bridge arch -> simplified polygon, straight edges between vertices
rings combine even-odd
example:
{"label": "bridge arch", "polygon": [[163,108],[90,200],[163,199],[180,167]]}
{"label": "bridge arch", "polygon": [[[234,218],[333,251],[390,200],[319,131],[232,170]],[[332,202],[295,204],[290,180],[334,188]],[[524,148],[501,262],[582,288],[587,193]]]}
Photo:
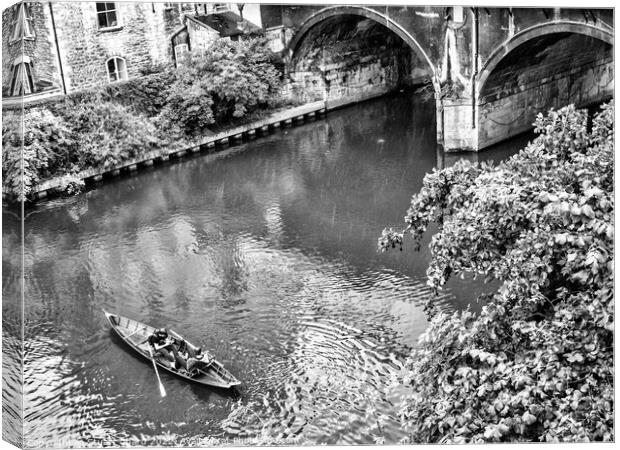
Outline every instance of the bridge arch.
{"label": "bridge arch", "polygon": [[501,44],[493,51],[488,59],[481,69],[476,88],[479,93],[483,91],[487,80],[499,63],[515,49],[528,42],[548,35],[560,33],[569,33],[582,35],[594,38],[613,46],[614,36],[613,31],[605,29],[592,25],[579,22],[567,21],[555,21],[546,23],[535,25],[516,34]]}
{"label": "bridge arch", "polygon": [[339,6],[332,6],[321,9],[310,16],[303,22],[289,43],[285,52],[286,56],[290,61],[306,35],[313,27],[330,18],[341,15],[355,15],[370,19],[384,26],[401,38],[428,66],[430,71],[433,85],[436,92],[440,91],[437,79],[436,69],[426,52],[412,35],[400,25],[388,16],[377,11],[363,6],[355,6],[341,5]]}

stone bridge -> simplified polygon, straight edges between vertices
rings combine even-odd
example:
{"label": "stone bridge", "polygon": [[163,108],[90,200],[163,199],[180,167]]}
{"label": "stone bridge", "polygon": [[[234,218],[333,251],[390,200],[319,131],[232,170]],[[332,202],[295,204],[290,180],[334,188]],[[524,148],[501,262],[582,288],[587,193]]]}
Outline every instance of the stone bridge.
{"label": "stone bridge", "polygon": [[436,101],[437,141],[447,150],[478,150],[530,129],[537,113],[573,103],[579,106],[586,106],[609,99],[613,94],[613,9],[428,7],[412,6],[274,6],[282,24],[277,29],[281,32],[291,89],[311,100],[323,99],[335,106],[369,98],[411,85],[418,86]]}

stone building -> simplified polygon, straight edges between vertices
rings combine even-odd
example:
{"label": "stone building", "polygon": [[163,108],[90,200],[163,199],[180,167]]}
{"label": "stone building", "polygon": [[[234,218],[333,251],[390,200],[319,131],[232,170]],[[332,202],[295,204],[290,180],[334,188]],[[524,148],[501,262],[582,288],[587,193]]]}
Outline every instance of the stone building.
{"label": "stone building", "polygon": [[261,19],[257,5],[246,5],[243,12],[234,4],[139,2],[84,2],[22,2],[5,9],[2,14],[3,28],[2,91],[4,104],[12,98],[28,101],[97,87],[101,85],[138,77],[164,64],[173,64],[186,52],[193,48],[205,47],[215,38],[224,36],[234,38],[239,34],[260,28],[256,24],[243,20],[241,14]]}
{"label": "stone building", "polygon": [[173,56],[176,66],[182,64],[184,56],[191,50],[208,48],[213,41],[218,38],[228,38],[232,40],[237,40],[244,36],[251,36],[255,33],[260,32],[261,28],[236,13],[226,4],[215,4],[204,10],[200,11],[192,15],[185,16],[185,25],[174,33],[172,37]]}

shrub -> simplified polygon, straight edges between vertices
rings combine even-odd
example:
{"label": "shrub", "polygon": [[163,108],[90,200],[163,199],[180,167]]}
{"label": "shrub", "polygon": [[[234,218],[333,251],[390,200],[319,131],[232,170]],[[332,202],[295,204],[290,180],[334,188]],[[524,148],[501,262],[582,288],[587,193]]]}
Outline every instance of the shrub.
{"label": "shrub", "polygon": [[156,119],[159,129],[170,136],[194,135],[202,133],[208,126],[214,123],[214,117],[212,108],[213,104],[211,93],[203,80],[198,80],[188,70],[180,69],[175,82],[167,92],[166,104],[162,110],[160,116]]}
{"label": "shrub", "polygon": [[167,102],[160,117],[160,122],[165,129],[176,127],[185,134],[191,135],[203,132],[206,127],[214,123],[222,124],[235,118],[239,118],[260,108],[273,105],[279,98],[281,72],[276,68],[277,58],[268,48],[264,39],[258,39],[236,42],[220,38],[207,50],[192,53],[183,67],[178,70],[177,78],[168,91]]}
{"label": "shrub", "polygon": [[158,144],[155,127],[147,118],[134,112],[122,105],[115,103],[100,101],[82,101],[76,102],[68,100],[62,110],[66,122],[71,124],[72,142],[74,148],[75,162],[80,169],[86,168],[99,167],[107,168],[132,158]]}
{"label": "shrub", "polygon": [[103,95],[104,99],[118,103],[148,117],[153,117],[159,114],[165,106],[167,99],[167,90],[174,82],[176,78],[176,72],[169,69],[155,73],[151,73],[141,77],[122,82],[107,85],[103,91]]}
{"label": "shrub", "polygon": [[221,122],[236,117],[241,117],[261,106],[269,106],[277,99],[280,88],[280,74],[274,64],[275,59],[272,52],[268,48],[264,40],[256,40],[235,42],[226,40],[218,40],[203,59],[198,62],[199,72],[204,72],[213,93],[216,121]]}
{"label": "shrub", "polygon": [[[613,114],[613,105],[607,105],[595,118],[591,132],[587,128],[587,113],[570,106],[537,118],[535,125],[539,136],[520,153],[495,167],[486,164],[475,166],[466,162],[426,175],[421,192],[413,196],[406,218],[407,227],[417,243],[431,221],[439,225],[431,243],[432,260],[428,270],[429,284],[438,289],[453,275],[470,273],[501,281],[500,289],[485,299],[485,305],[477,316],[469,311],[436,315],[408,361],[406,381],[414,391],[403,403],[401,415],[416,442],[567,441],[613,440]],[[379,241],[382,250],[402,245],[403,234],[387,229]]]}
{"label": "shrub", "polygon": [[69,130],[65,122],[47,109],[32,109],[24,112],[23,121],[23,153],[22,149],[22,129],[21,116],[4,116],[2,129],[3,159],[2,164],[3,186],[10,196],[20,201],[25,200],[39,182],[66,167],[70,158],[68,143],[70,134]]}

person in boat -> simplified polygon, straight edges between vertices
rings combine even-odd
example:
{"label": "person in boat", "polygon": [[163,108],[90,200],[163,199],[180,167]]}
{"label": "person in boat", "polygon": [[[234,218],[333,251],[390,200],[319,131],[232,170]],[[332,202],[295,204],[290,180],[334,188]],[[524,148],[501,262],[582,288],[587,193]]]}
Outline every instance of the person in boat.
{"label": "person in boat", "polygon": [[157,329],[152,335],[148,337],[147,341],[152,350],[154,355],[159,355],[170,362],[171,368],[176,369],[176,349],[174,345],[174,340],[170,335],[166,329]]}
{"label": "person in boat", "polygon": [[205,355],[200,347],[198,347],[194,350],[189,346],[187,346],[187,360],[186,369],[190,376],[196,376],[199,372],[199,370],[204,370],[210,366],[213,360],[209,355]]}

